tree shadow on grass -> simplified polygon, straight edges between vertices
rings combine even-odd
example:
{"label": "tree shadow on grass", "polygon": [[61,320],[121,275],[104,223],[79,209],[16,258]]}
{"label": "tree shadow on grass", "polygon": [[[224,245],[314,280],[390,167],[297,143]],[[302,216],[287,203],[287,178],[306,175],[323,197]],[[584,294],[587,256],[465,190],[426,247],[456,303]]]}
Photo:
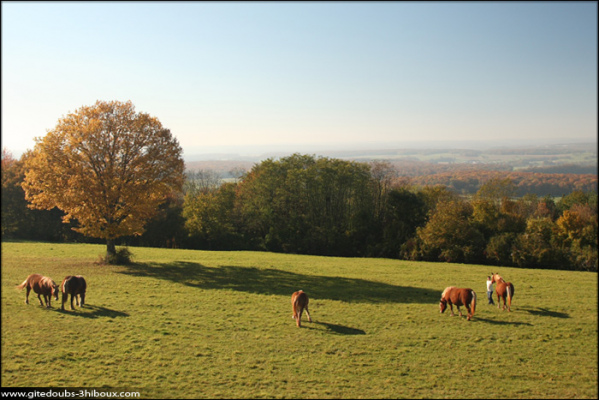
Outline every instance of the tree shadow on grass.
{"label": "tree shadow on grass", "polygon": [[338,334],[349,335],[364,335],[367,333],[363,330],[349,327],[341,325],[322,322],[312,322],[315,324],[321,325],[327,328],[328,330]]}
{"label": "tree shadow on grass", "polygon": [[533,325],[527,322],[517,322],[509,321],[497,320],[493,320],[485,318],[480,318],[475,315],[472,319],[472,321],[476,321],[476,320],[492,324],[499,325],[510,325],[517,326],[522,325],[531,326]]}
{"label": "tree shadow on grass", "polygon": [[531,314],[538,316],[548,317],[561,318],[565,319],[566,318],[571,318],[569,314],[555,311],[547,310],[549,309],[537,307],[533,309],[527,307],[521,309]]}
{"label": "tree shadow on grass", "polygon": [[[70,308],[63,310],[59,308],[55,310],[62,314],[75,316],[84,318],[88,318],[93,319],[101,317],[110,318],[123,317],[127,317],[130,315],[124,312],[113,310],[104,307],[98,306],[89,305],[85,304],[81,309],[77,308],[74,310],[70,310]],[[87,311],[91,309],[91,313]]]}
{"label": "tree shadow on grass", "polygon": [[378,282],[360,279],[339,277],[307,275],[270,268],[264,269],[234,266],[207,267],[198,263],[188,262],[173,262],[164,264],[156,263],[137,263],[128,265],[122,273],[130,275],[152,277],[203,289],[228,289],[251,293],[271,295],[286,295],[290,296],[293,292],[301,289],[305,291],[311,299],[326,299],[350,302],[385,303],[437,303],[441,291],[407,286],[399,286]]}

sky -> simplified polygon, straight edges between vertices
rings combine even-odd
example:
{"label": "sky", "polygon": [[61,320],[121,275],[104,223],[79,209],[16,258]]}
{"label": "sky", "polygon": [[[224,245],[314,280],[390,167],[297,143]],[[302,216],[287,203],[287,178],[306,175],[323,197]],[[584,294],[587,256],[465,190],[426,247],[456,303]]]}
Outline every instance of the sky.
{"label": "sky", "polygon": [[217,2],[1,2],[2,146],[17,156],[35,145],[35,137],[43,137],[65,115],[99,100],[132,101],[136,110],[156,117],[178,140],[186,155],[224,151],[248,152],[276,148],[295,151],[312,146],[335,148],[408,145],[413,142],[434,144],[479,141],[509,145],[524,140],[541,144],[567,140],[597,142],[598,59],[597,2]]}

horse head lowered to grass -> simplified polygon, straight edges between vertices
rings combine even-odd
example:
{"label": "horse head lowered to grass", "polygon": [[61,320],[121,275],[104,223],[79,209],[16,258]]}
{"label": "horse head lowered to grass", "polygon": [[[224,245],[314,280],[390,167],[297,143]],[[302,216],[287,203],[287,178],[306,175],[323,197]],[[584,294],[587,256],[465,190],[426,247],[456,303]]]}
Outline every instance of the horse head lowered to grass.
{"label": "horse head lowered to grass", "polygon": [[32,289],[38,296],[38,298],[42,307],[45,305],[42,302],[41,296],[43,294],[47,309],[51,307],[51,299],[52,295],[57,301],[59,289],[55,282],[51,278],[37,274],[32,274],[27,277],[23,283],[17,286],[17,289],[27,288],[25,304],[29,304],[28,297]]}
{"label": "horse head lowered to grass", "polygon": [[448,303],[451,310],[451,316],[454,316],[453,309],[453,305],[456,305],[460,316],[462,316],[460,306],[465,306],[468,312],[467,319],[470,321],[475,312],[476,304],[476,294],[471,288],[459,288],[451,286],[446,288],[442,293],[439,306],[442,314],[446,309]]}
{"label": "horse head lowered to grass", "polygon": [[302,289],[293,293],[291,299],[293,315],[292,316],[296,321],[297,327],[301,327],[301,320],[302,314],[305,309],[309,322],[312,322],[308,307],[309,300],[307,295]]}

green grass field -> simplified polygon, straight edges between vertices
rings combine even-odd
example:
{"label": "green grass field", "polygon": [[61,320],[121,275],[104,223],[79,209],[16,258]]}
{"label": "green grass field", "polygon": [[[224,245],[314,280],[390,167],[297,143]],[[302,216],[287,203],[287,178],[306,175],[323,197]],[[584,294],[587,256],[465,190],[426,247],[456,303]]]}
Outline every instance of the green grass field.
{"label": "green grass field", "polygon": [[[130,247],[136,264],[128,266],[105,266],[94,264],[106,248],[98,245],[2,242],[2,386],[115,388],[140,392],[144,398],[598,398],[597,277],[596,273],[521,269],[376,259],[317,257],[254,252],[214,252]],[[59,302],[54,301],[52,310],[40,307],[36,296],[30,294],[30,305],[24,304],[25,292],[14,289],[31,273],[47,274],[58,283],[68,274],[82,274],[89,283],[85,308],[61,311]],[[474,320],[439,313],[438,303],[442,290],[448,285],[473,288],[479,296]],[[486,303],[485,281],[490,272],[496,270],[516,286],[511,314]],[[297,328],[291,316],[290,294],[301,288],[310,296],[311,324],[304,318],[302,328]]]}

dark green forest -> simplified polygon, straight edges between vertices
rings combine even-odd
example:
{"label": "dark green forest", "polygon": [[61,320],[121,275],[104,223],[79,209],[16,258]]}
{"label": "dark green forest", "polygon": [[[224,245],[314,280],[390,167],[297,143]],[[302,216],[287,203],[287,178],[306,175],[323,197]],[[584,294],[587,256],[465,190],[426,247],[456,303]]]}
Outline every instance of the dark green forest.
{"label": "dark green forest", "polygon": [[[142,246],[218,250],[255,250],[329,256],[374,257],[556,269],[597,271],[597,191],[573,190],[556,200],[551,195],[523,194],[515,179],[506,174],[482,176],[474,194],[466,195],[456,190],[454,186],[407,179],[389,162],[361,162],[295,154],[281,159],[271,158],[256,164],[237,179],[225,182],[212,171],[189,171],[184,193],[173,193],[161,207],[159,215],[148,223],[142,236],[120,238],[120,246]],[[71,229],[77,222],[63,223],[61,210],[32,210],[28,208],[21,185],[24,175],[22,163],[2,154],[2,239],[68,242],[99,242],[81,235]]]}

